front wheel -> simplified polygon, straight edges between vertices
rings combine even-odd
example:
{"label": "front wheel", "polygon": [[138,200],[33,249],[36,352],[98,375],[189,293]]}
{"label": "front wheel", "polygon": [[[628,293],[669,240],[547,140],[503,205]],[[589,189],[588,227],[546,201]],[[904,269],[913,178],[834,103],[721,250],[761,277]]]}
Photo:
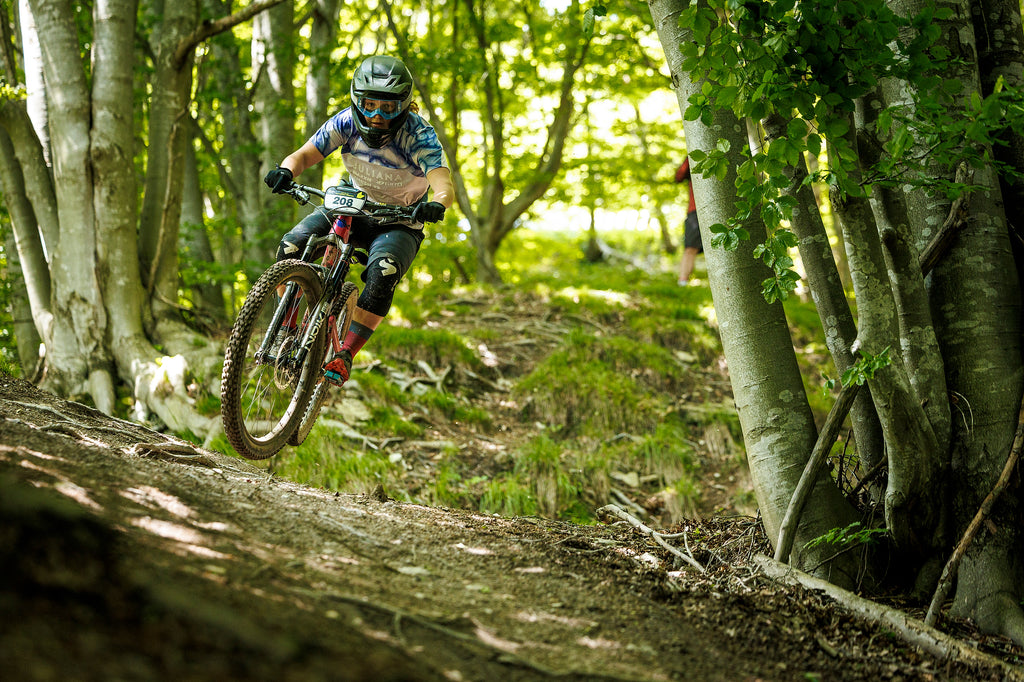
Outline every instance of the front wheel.
{"label": "front wheel", "polygon": [[[311,398],[303,414],[298,427],[288,440],[288,445],[297,446],[304,442],[317,418],[326,399],[330,385],[323,377],[321,373]],[[350,327],[355,310],[358,297],[358,289],[353,283],[345,283],[340,294],[332,307],[333,329],[336,333],[339,340],[344,341]],[[335,349],[328,342],[323,363],[332,357]]]}
{"label": "front wheel", "polygon": [[228,344],[222,373],[221,412],[226,437],[239,454],[250,459],[266,459],[280,451],[299,424],[320,372],[327,330],[322,326],[300,364],[296,357],[302,334],[282,335],[282,344],[270,343],[271,348],[260,349],[266,339],[274,340],[278,330],[270,329],[280,302],[278,292],[293,283],[299,310],[290,319],[305,320],[311,307],[316,305],[322,293],[322,279],[313,265],[297,260],[285,260],[272,265],[257,281],[249,293],[235,323]]}

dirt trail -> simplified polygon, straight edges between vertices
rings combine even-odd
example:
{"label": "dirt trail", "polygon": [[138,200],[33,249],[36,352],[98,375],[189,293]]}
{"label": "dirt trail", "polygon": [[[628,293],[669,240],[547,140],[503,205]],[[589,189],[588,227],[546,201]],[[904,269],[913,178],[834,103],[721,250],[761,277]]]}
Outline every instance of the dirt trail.
{"label": "dirt trail", "polygon": [[202,450],[38,391],[29,384],[0,375],[0,559],[7,575],[0,593],[0,668],[20,680],[288,679],[299,680],[880,680],[1002,680],[1004,670],[944,663],[903,646],[890,634],[858,622],[824,596],[775,584],[755,571],[749,557],[767,547],[751,520],[705,522],[691,545],[697,558],[716,569],[708,576],[672,564],[672,556],[625,525],[584,527],[532,518],[512,519],[398,503],[383,497],[336,494],[280,480],[242,462]]}

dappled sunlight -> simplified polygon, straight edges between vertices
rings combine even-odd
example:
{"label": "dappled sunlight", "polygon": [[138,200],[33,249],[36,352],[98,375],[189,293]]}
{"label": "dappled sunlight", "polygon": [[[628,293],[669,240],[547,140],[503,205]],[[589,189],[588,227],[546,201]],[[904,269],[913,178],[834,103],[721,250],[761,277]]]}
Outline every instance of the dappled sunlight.
{"label": "dappled sunlight", "polygon": [[97,512],[102,511],[103,507],[91,499],[87,490],[69,481],[60,481],[53,486],[55,490],[79,503],[83,506]]}
{"label": "dappled sunlight", "polygon": [[157,507],[181,518],[189,518],[193,514],[192,510],[175,496],[149,486],[142,486],[137,488],[129,488],[121,492],[122,496],[140,505],[152,508]]}
{"label": "dappled sunlight", "polygon": [[495,553],[491,550],[483,547],[470,547],[460,542],[453,546],[456,548],[469,554],[481,556],[492,555]]}
{"label": "dappled sunlight", "polygon": [[600,300],[609,303],[622,306],[629,305],[632,299],[630,295],[624,292],[611,290],[582,289],[575,287],[566,287],[557,291],[556,295],[566,298],[578,304],[583,299],[587,298]]}
{"label": "dappled sunlight", "polygon": [[130,521],[131,525],[173,542],[167,548],[172,552],[180,556],[185,556],[189,554],[212,560],[231,560],[232,556],[212,549],[207,546],[208,542],[202,533],[186,526],[146,516],[134,518]]}
{"label": "dappled sunlight", "polygon": [[[60,473],[38,465],[23,458],[18,464],[23,468],[43,473],[57,480],[52,486],[56,491],[93,511],[102,511],[103,507],[92,499],[86,489],[72,482]],[[42,459],[49,459],[60,461],[64,460],[21,448],[17,454],[36,456]],[[42,483],[38,482],[34,484],[42,488]]]}
{"label": "dappled sunlight", "polygon": [[529,567],[523,567],[515,568],[514,571],[518,573],[527,574],[537,574],[546,573],[546,568],[539,566],[533,566]]}
{"label": "dappled sunlight", "polygon": [[713,304],[709,304],[700,307],[698,313],[703,320],[710,326],[714,328],[718,328],[716,311]]}
{"label": "dappled sunlight", "polygon": [[505,652],[510,653],[515,653],[523,644],[501,638],[481,625],[477,624],[474,633],[483,643]]}
{"label": "dappled sunlight", "polygon": [[617,649],[621,648],[621,643],[601,638],[584,637],[578,638],[577,643],[592,649]]}
{"label": "dappled sunlight", "polygon": [[202,544],[205,540],[202,534],[195,530],[186,526],[146,516],[136,518],[129,521],[132,525],[164,538],[174,540],[186,544]]}
{"label": "dappled sunlight", "polygon": [[514,614],[514,618],[522,622],[528,623],[551,622],[573,628],[582,628],[591,627],[595,625],[594,621],[587,620],[580,618],[572,618],[564,616],[560,616],[541,611],[524,611]]}
{"label": "dappled sunlight", "polygon": [[476,349],[483,364],[488,367],[497,367],[499,363],[498,356],[489,349],[486,344],[480,343],[476,348]]}

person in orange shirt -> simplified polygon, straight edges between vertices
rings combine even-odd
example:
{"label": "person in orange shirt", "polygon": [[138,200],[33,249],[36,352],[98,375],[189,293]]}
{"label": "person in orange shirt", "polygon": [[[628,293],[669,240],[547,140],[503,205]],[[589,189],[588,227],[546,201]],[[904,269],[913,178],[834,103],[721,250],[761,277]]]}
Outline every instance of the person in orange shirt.
{"label": "person in orange shirt", "polygon": [[688,194],[688,204],[687,215],[685,219],[684,248],[679,268],[678,281],[679,286],[688,286],[693,272],[697,255],[703,251],[701,236],[698,220],[688,156],[677,170],[675,176],[675,183],[685,182]]}

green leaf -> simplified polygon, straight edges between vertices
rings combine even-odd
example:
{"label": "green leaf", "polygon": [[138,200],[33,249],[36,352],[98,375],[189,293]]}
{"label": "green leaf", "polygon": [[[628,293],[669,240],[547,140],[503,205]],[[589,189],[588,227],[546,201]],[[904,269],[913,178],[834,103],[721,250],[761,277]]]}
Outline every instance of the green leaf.
{"label": "green leaf", "polygon": [[821,139],[819,135],[811,133],[806,140],[808,149],[812,155],[816,157],[820,155],[821,151]]}

